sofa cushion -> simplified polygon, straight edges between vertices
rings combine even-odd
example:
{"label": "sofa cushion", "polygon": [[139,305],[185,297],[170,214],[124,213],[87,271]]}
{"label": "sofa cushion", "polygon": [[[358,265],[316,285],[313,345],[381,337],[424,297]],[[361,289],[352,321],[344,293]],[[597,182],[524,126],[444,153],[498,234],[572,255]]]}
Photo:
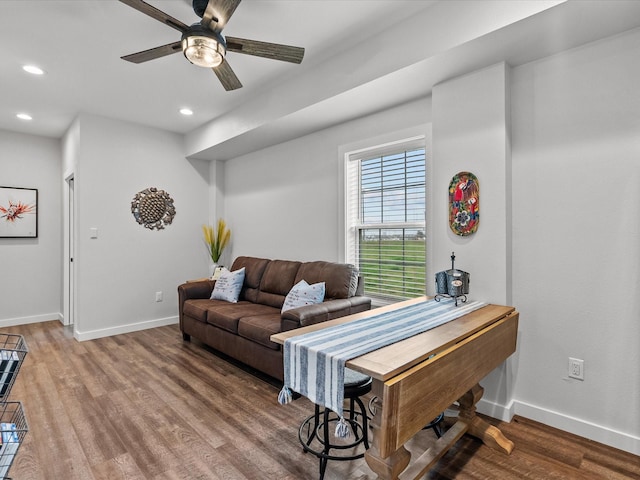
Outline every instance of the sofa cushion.
{"label": "sofa cushion", "polygon": [[232,333],[238,333],[238,322],[241,318],[246,317],[275,314],[280,314],[280,310],[269,306],[244,301],[240,301],[235,304],[216,305],[209,309],[207,317],[207,323],[214,325],[219,328],[226,330]]}
{"label": "sofa cushion", "polygon": [[237,302],[244,283],[245,273],[245,268],[244,267],[230,272],[225,269],[216,282],[211,295],[211,300],[223,300],[231,303],[235,303]]}
{"label": "sofa cushion", "polygon": [[268,305],[280,309],[284,302],[285,297],[294,285],[294,280],[302,262],[281,260],[272,260],[267,266],[263,275],[257,299],[258,303]]}
{"label": "sofa cushion", "polygon": [[183,305],[183,314],[202,322],[206,322],[209,307],[214,306],[226,305],[229,303],[227,302],[219,300],[201,299],[187,299]]}
{"label": "sofa cushion", "polygon": [[349,264],[352,270],[351,271],[350,286],[349,291],[348,298],[355,296],[357,292],[359,280],[359,272],[358,268],[354,265]]}
{"label": "sofa cushion", "polygon": [[243,317],[238,323],[238,335],[248,339],[271,349],[277,350],[281,347],[270,340],[270,336],[281,331],[281,321],[279,312],[277,313],[264,315]]}
{"label": "sofa cushion", "polygon": [[296,275],[295,284],[303,279],[310,283],[325,282],[325,298],[330,299],[342,299],[349,298],[353,283],[353,272],[355,268],[353,265],[335,263],[322,261],[304,262],[300,267]]}
{"label": "sofa cushion", "polygon": [[245,274],[244,285],[239,298],[255,303],[257,302],[257,297],[258,291],[262,277],[267,266],[270,262],[270,260],[261,258],[242,256],[238,256],[232,265],[231,270],[237,270],[244,267],[245,269]]}
{"label": "sofa cushion", "polygon": [[324,300],[325,292],[325,283],[321,282],[310,285],[304,280],[303,280],[294,285],[286,297],[283,305],[281,311],[284,312],[293,308],[320,303]]}

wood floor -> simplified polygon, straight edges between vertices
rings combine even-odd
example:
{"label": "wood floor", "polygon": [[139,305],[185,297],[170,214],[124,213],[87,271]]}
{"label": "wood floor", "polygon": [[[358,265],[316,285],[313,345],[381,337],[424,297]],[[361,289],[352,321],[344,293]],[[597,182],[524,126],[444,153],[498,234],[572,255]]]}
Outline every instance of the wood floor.
{"label": "wood floor", "polygon": [[[294,480],[318,478],[318,461],[313,455],[303,453],[297,438],[298,425],[312,412],[312,404],[304,397],[286,406],[277,404],[278,386],[224,360],[199,344],[183,342],[176,325],[84,342],[74,341],[69,330],[56,321],[8,328],[2,331],[23,334],[30,349],[9,399],[23,402],[30,428],[9,472],[13,480],[223,479],[227,480],[262,479]],[[493,451],[473,438],[463,437],[425,478],[432,479],[640,479],[640,458],[524,419],[516,417],[510,424],[490,420],[515,442],[516,448],[510,456]],[[325,478],[329,480],[373,480],[375,476],[362,459],[350,462],[329,462]],[[436,438],[431,430],[424,430],[408,447],[413,451],[426,447]]]}

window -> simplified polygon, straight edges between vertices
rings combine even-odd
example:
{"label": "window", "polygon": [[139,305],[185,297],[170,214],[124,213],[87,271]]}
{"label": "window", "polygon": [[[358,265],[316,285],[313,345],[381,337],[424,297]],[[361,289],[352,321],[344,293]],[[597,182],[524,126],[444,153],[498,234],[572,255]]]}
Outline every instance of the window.
{"label": "window", "polygon": [[348,262],[357,264],[365,280],[365,294],[385,303],[425,295],[426,263],[425,212],[426,190],[426,158],[424,137],[403,142],[346,154],[346,169],[346,257]]}

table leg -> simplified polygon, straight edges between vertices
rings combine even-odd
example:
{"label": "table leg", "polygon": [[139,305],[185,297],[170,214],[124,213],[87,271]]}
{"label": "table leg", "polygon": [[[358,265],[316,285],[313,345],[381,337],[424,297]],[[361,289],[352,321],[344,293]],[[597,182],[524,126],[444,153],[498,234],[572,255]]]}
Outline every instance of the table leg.
{"label": "table leg", "polygon": [[373,417],[370,423],[372,430],[372,438],[370,442],[370,447],[365,453],[365,458],[366,462],[373,472],[377,474],[377,478],[383,480],[398,480],[400,474],[409,464],[411,455],[409,451],[403,446],[397,450],[387,458],[381,458],[379,452],[379,446],[382,439],[382,432],[380,426],[380,420],[382,409],[382,392],[376,392],[376,383],[374,380],[374,394],[378,394],[373,403],[376,413]]}
{"label": "table leg", "polygon": [[476,404],[482,397],[484,390],[478,383],[473,388],[463,395],[458,401],[460,408],[459,415],[459,419],[468,424],[468,428],[467,433],[483,441],[484,444],[496,450],[509,454],[514,450],[514,443],[505,437],[499,429],[485,421],[476,415]]}
{"label": "table leg", "polygon": [[506,438],[498,428],[485,421],[476,415],[476,404],[482,397],[484,390],[478,383],[458,399],[459,409],[459,414],[456,422],[443,437],[437,440],[433,447],[417,458],[410,467],[411,454],[403,445],[386,458],[381,458],[379,451],[380,444],[383,440],[384,434],[381,429],[380,420],[382,409],[381,392],[376,392],[376,382],[374,381],[373,393],[377,396],[373,404],[376,413],[371,420],[372,434],[371,447],[365,452],[365,459],[370,469],[377,474],[377,479],[382,480],[417,479],[423,477],[426,473],[458,440],[463,434],[467,433],[480,439],[486,446],[510,455],[514,447],[513,442]]}

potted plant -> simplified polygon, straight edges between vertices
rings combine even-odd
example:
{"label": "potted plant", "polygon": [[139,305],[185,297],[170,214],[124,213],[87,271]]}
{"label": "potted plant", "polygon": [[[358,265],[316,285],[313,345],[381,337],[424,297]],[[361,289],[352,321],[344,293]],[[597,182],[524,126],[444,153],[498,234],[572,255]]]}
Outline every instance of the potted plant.
{"label": "potted plant", "polygon": [[222,268],[223,267],[218,265],[219,259],[230,240],[231,233],[230,229],[227,228],[226,223],[223,219],[219,219],[216,228],[211,225],[203,225],[202,228],[206,247],[212,261],[212,278],[219,274]]}

